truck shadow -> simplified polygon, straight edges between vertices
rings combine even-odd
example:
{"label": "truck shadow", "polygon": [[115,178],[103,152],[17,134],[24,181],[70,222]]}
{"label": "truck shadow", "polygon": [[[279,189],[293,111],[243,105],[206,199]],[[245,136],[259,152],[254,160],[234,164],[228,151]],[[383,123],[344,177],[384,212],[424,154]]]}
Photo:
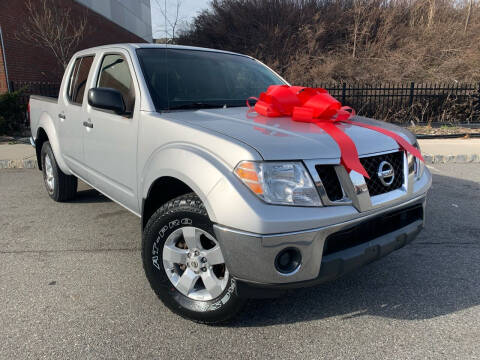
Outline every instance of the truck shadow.
{"label": "truck shadow", "polygon": [[91,188],[87,188],[89,189],[79,190],[77,193],[75,197],[71,202],[72,203],[100,203],[111,202],[111,200],[96,190]]}
{"label": "truck shadow", "polygon": [[296,290],[281,298],[270,300],[251,300],[245,310],[231,326],[238,327],[248,327],[292,323],[330,318],[347,319],[366,316],[376,316],[394,319],[413,320],[428,319],[448,314],[480,305],[480,183],[434,174],[434,184],[428,198],[425,229],[412,243],[392,254],[336,281],[311,288]]}

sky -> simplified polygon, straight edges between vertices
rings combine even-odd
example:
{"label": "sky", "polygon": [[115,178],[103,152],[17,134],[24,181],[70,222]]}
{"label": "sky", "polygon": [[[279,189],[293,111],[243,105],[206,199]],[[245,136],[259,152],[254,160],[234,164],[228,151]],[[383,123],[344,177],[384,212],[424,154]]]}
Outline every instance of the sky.
{"label": "sky", "polygon": [[[181,4],[179,13],[179,17],[182,21],[183,24],[190,21],[202,10],[208,7],[210,0],[178,0]],[[152,30],[154,38],[160,38],[165,37],[164,18],[160,10],[164,8],[165,4],[165,0],[151,0],[152,22]],[[167,15],[172,21],[175,15],[177,0],[167,0]]]}

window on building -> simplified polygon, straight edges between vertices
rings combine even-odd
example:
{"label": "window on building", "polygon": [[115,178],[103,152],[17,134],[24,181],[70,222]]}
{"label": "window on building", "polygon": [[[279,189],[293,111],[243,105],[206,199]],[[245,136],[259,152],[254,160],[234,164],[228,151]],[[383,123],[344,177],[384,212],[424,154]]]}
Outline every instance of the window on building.
{"label": "window on building", "polygon": [[80,105],[82,104],[86,86],[88,75],[90,71],[91,66],[93,62],[94,56],[86,56],[75,59],[75,63],[70,76],[69,82],[69,86],[67,94],[70,101],[73,103]]}
{"label": "window on building", "polygon": [[132,79],[126,59],[123,56],[115,54],[105,55],[103,59],[97,85],[97,87],[112,88],[118,90],[122,95],[127,113],[132,113],[133,111],[135,100],[135,93]]}

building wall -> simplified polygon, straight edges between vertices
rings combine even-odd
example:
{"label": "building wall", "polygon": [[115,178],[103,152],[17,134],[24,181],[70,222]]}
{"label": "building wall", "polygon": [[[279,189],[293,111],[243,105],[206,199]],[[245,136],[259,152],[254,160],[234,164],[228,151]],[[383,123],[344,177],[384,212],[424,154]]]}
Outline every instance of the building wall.
{"label": "building wall", "polygon": [[[16,81],[60,82],[63,75],[63,68],[57,62],[50,50],[33,45],[28,45],[16,39],[15,34],[21,30],[23,22],[18,20],[26,17],[25,4],[24,0],[0,0],[0,25],[2,29],[4,39],[6,60],[8,71],[9,81]],[[78,19],[87,16],[87,31],[86,35],[79,45],[78,50],[106,44],[129,42],[145,42],[145,40],[99,14],[73,0],[61,0],[60,5],[69,6],[72,10],[71,16]],[[3,66],[0,66],[0,92],[5,91],[5,86],[2,87],[2,80],[5,76]],[[91,0],[100,3],[105,0]],[[35,3],[40,0],[31,0]],[[129,0],[133,3],[137,0]]]}
{"label": "building wall", "polygon": [[152,41],[151,13],[150,6],[150,0],[75,0],[78,2],[109,19],[119,25],[127,29],[138,36],[144,39],[148,42]]}

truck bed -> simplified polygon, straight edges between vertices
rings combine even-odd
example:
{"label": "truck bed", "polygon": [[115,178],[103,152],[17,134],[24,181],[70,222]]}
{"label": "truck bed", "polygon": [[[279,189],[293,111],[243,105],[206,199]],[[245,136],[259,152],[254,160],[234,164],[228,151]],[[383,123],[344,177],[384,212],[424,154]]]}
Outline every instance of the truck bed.
{"label": "truck bed", "polygon": [[58,104],[58,97],[48,96],[34,95],[30,95],[30,99],[34,99],[36,100],[49,102]]}
{"label": "truck bed", "polygon": [[49,118],[53,121],[52,124],[55,124],[58,118],[59,108],[58,101],[58,97],[51,97],[35,95],[31,95],[29,100],[30,114],[30,124],[33,137],[36,138],[38,128],[41,118]]}

